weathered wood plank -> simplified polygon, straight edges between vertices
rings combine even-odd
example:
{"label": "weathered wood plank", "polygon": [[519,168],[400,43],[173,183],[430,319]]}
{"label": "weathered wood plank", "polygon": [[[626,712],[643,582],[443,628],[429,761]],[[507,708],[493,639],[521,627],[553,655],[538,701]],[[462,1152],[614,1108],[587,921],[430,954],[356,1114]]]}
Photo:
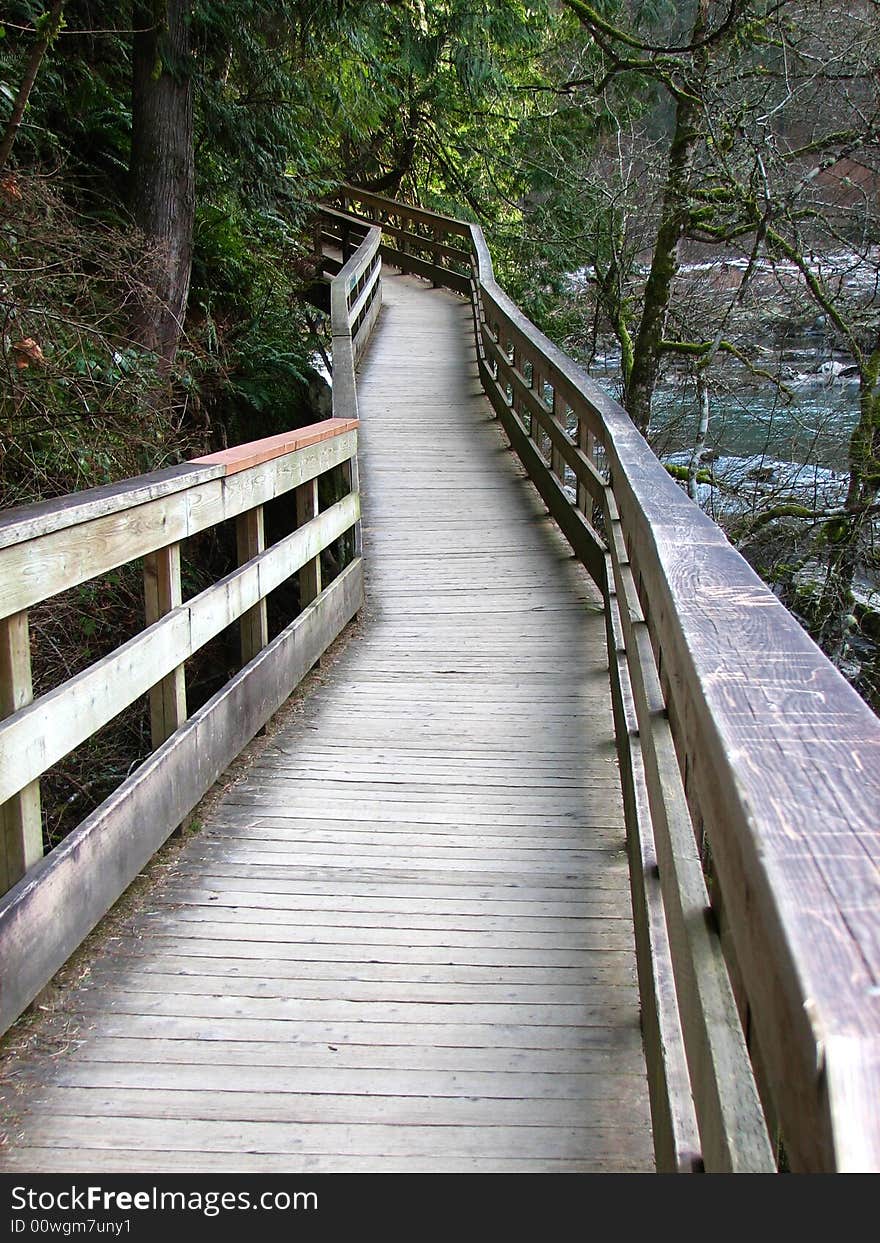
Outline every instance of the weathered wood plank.
{"label": "weathered wood plank", "polygon": [[[212,972],[244,979],[259,978],[268,983],[274,980],[299,981],[308,987],[308,981],[360,981],[444,986],[508,984],[577,987],[597,984],[632,985],[635,974],[632,964],[625,956],[586,952],[574,965],[572,961],[546,964],[527,960],[520,964],[420,961],[415,954],[411,961],[348,960],[329,956],[308,958],[273,956],[271,943],[232,942],[228,957],[224,952],[224,942],[156,936],[144,941],[123,934],[111,963],[121,971],[135,971],[143,978],[149,971],[174,963],[203,978]],[[337,987],[334,996],[341,996],[346,989]]]}
{"label": "weathered wood plank", "polygon": [[[182,602],[180,544],[173,544],[147,555],[144,559],[144,581],[145,623],[148,628],[179,607]],[[182,655],[174,667],[154,685],[150,693],[151,738],[154,749],[161,745],[184,721],[187,715],[185,674]],[[90,734],[95,730],[89,720],[86,724]],[[10,744],[10,751],[16,746],[14,738]],[[63,713],[65,708],[59,705],[59,711]]]}
{"label": "weathered wood plank", "polygon": [[[317,479],[314,479],[296,489],[295,495],[297,528],[303,527],[317,517],[319,509]],[[321,590],[321,572],[320,553],[306,562],[299,570],[300,605],[305,606],[318,596]]]}
{"label": "weathered wood plank", "polygon": [[627,664],[639,731],[647,791],[683,1029],[699,1123],[703,1157],[707,1170],[726,1172],[773,1172],[775,1163],[720,943],[704,916],[709,907],[707,889],[685,797],[649,636],[642,615],[611,489],[607,489],[605,519],[627,658]]}
{"label": "weathered wood plank", "polygon": [[702,1150],[680,1018],[654,838],[635,706],[632,695],[624,636],[610,555],[605,577],[608,584],[607,630],[611,664],[611,683],[629,849],[630,879],[641,1003],[641,1017],[651,1101],[655,1154],[658,1172],[689,1172],[703,1166]]}
{"label": "weathered wood plank", "polygon": [[438,285],[442,285],[454,290],[460,294],[467,296],[470,288],[468,277],[442,265],[436,264],[408,253],[396,247],[384,245],[380,249],[383,260],[404,272],[425,278]]}
{"label": "weathered wood plank", "polygon": [[[147,629],[59,687],[36,700],[0,726],[0,801],[32,780],[109,721],[152,686],[158,677],[174,676],[182,662],[249,609],[351,526],[358,516],[358,498],[350,494],[306,526],[287,537],[184,604],[178,604]],[[176,684],[166,693],[163,688],[159,728],[180,727],[178,718],[185,710]],[[160,590],[157,599],[164,602],[180,597],[178,589]]]}
{"label": "weathered wood plank", "polygon": [[122,786],[0,900],[0,965],[6,986],[0,999],[0,1029],[5,1030],[57,970],[226,767],[279,706],[362,603],[362,568],[359,560],[348,567],[321,596],[142,765]]}
{"label": "weathered wood plank", "polygon": [[[570,1101],[582,1121],[589,1113],[588,1101],[623,1102],[642,1091],[641,1076],[609,1073],[538,1073],[533,1071],[465,1072],[453,1079],[437,1070],[394,1068],[310,1068],[275,1068],[274,1089],[281,1097],[305,1093],[313,1117],[322,1118],[316,1094],[331,1094],[336,1098],[371,1096],[386,1097],[385,1110],[390,1113],[389,1098],[470,1099],[547,1103],[548,1125],[561,1122],[565,1114],[553,1112],[561,1101]],[[264,1092],[266,1075],[258,1066],[241,1067],[234,1077],[225,1065],[169,1061],[163,1064],[121,1061],[98,1063],[86,1061],[64,1068],[55,1081],[59,1087],[169,1092],[182,1091],[208,1093],[219,1091],[229,1096]],[[284,1100],[282,1108],[294,1103]]]}
{"label": "weathered wood plank", "polygon": [[623,997],[609,999],[607,994],[591,1005],[580,1003],[543,1005],[517,1004],[368,1002],[234,995],[213,996],[187,992],[129,992],[104,986],[99,989],[84,988],[79,1001],[84,1013],[110,1012],[117,1018],[124,1014],[224,1020],[242,1020],[252,1024],[294,1023],[306,1031],[310,1024],[337,1024],[398,1031],[401,1036],[411,1029],[470,1026],[508,1028],[521,1031],[524,1039],[531,1039],[534,1031],[541,1040],[565,1042],[576,1039],[582,1029],[611,1027],[637,1021],[627,988],[621,990]]}
{"label": "weathered wood plank", "polygon": [[[422,207],[406,204],[374,194],[351,185],[346,184],[341,187],[337,195],[347,203],[350,201],[380,211],[384,214],[397,214],[433,229],[470,239],[470,226],[451,217],[445,216]],[[361,219],[359,223],[367,223]]]}
{"label": "weathered wood plank", "polygon": [[278,458],[356,429],[358,421],[354,418],[341,419],[333,417],[308,426],[222,450],[194,460],[194,464],[223,465],[225,477]]}
{"label": "weathered wood plank", "polygon": [[[43,849],[39,782],[35,778],[11,796],[0,800],[0,894],[10,889],[42,855]],[[0,620],[0,721],[13,715],[31,702],[33,697],[28,613],[22,612]]]}
{"label": "weathered wood plank", "polygon": [[198,880],[191,877],[170,881],[156,896],[156,901],[204,903],[207,899],[219,905],[263,905],[285,910],[289,904],[302,911],[356,911],[406,914],[410,911],[431,915],[454,914],[480,916],[518,916],[535,917],[556,916],[583,918],[628,914],[625,890],[589,892],[569,898],[547,895],[541,890],[530,889],[514,900],[501,891],[484,890],[476,893],[469,887],[452,888],[441,896],[410,892],[398,885],[360,887],[348,885],[341,889],[328,881],[323,885],[291,879],[214,875],[208,866]]}
{"label": "weathered wood plank", "polygon": [[[264,509],[261,505],[237,517],[236,524],[237,557],[239,566],[243,566],[265,551]],[[240,624],[241,663],[245,666],[268,643],[268,625],[266,599],[264,595],[256,604],[242,614]]]}
{"label": "weathered wood plank", "polygon": [[175,543],[267,501],[350,459],[356,451],[356,431],[352,429],[318,441],[287,455],[266,460],[229,475],[216,476],[212,470],[208,480],[171,496],[147,501],[133,509],[119,509],[67,528],[53,529],[23,543],[17,543],[0,551],[0,616],[6,616],[171,543]]}
{"label": "weathered wood plank", "polygon": [[151,474],[5,511],[0,516],[0,549],[24,542],[57,530],[81,524],[120,510],[127,510],[153,500],[187,490],[194,486],[223,476],[226,470],[220,465],[209,466],[184,463]]}
{"label": "weathered wood plank", "polygon": [[[202,1121],[293,1124],[318,1128],[327,1136],[338,1125],[381,1126],[388,1132],[422,1126],[431,1128],[466,1127],[482,1128],[489,1136],[495,1128],[509,1128],[512,1137],[518,1129],[547,1128],[549,1132],[561,1128],[578,1127],[592,1135],[620,1134],[614,1117],[618,1109],[626,1107],[637,1092],[625,1092],[618,1082],[616,1101],[594,1095],[586,1099],[553,1097],[547,1100],[522,1095],[517,1099],[469,1095],[419,1097],[395,1093],[391,1083],[385,1096],[374,1090],[357,1094],[311,1093],[301,1090],[265,1092],[263,1085],[255,1092],[223,1089],[217,1078],[209,1088],[199,1091],[176,1086],[171,1091],[114,1086],[111,1092],[100,1088],[59,1086],[35,1094],[31,1110],[100,1120],[115,1108],[116,1115],[173,1122],[183,1118]],[[438,1148],[443,1144],[438,1130]]]}
{"label": "weathered wood plank", "polygon": [[[172,958],[160,959],[153,955],[135,961],[130,967],[114,961],[112,970],[95,967],[90,974],[90,985],[108,986],[109,991],[168,994],[184,991],[191,996],[204,993],[214,996],[266,998],[270,997],[329,1002],[339,1000],[384,1005],[388,1003],[417,1004],[435,1002],[451,1005],[498,1004],[532,1006],[600,1004],[607,995],[610,980],[605,976],[590,986],[579,979],[567,984],[530,984],[405,982],[381,978],[374,981],[364,981],[341,977],[304,979],[288,974],[267,978],[230,971],[221,958],[209,964],[199,959]],[[632,980],[621,973],[623,986],[629,996]]]}
{"label": "weathered wood plank", "polygon": [[[129,1066],[205,1065],[207,1049],[211,1065],[250,1068],[286,1068],[334,1072],[338,1069],[414,1071],[439,1073],[512,1074],[519,1076],[576,1076],[590,1079],[617,1074],[640,1077],[640,1054],[637,1038],[606,1042],[602,1032],[596,1032],[586,1049],[496,1049],[468,1046],[460,1047],[402,1044],[365,1045],[356,1043],[338,1046],[300,1041],[230,1041],[208,1036],[205,1041],[165,1036],[140,1037],[130,1033],[124,1036],[92,1035],[84,1043],[75,1063],[113,1067],[121,1062]],[[455,1080],[445,1076],[447,1085],[454,1090]]]}
{"label": "weathered wood plank", "polygon": [[43,1139],[73,1149],[91,1148],[105,1153],[118,1149],[160,1148],[167,1152],[284,1153],[289,1157],[304,1153],[334,1156],[338,1162],[340,1153],[372,1157],[438,1157],[499,1156],[499,1148],[506,1157],[583,1159],[591,1149],[606,1155],[610,1152],[626,1163],[629,1134],[609,1125],[595,1130],[588,1127],[524,1127],[511,1129],[459,1126],[421,1126],[379,1127],[367,1124],[325,1127],[299,1123],[206,1122],[195,1119],[166,1119],[159,1123],[150,1119],[116,1114],[113,1128],[101,1125],[101,1119],[79,1114],[65,1114],[52,1121],[35,1118],[28,1128],[37,1147]]}

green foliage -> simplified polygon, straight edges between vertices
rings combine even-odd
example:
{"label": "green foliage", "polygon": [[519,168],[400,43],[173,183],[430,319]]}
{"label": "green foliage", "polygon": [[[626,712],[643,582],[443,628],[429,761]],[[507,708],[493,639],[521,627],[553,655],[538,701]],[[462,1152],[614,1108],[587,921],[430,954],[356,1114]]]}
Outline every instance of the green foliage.
{"label": "green foliage", "polygon": [[[690,472],[688,467],[671,463],[664,463],[665,468],[672,478],[680,482],[687,483],[690,477]],[[716,481],[712,471],[705,468],[699,468],[695,473],[695,480],[697,484],[713,485]]]}
{"label": "green foliage", "polygon": [[126,304],[138,282],[140,259],[138,240],[132,233],[91,220],[87,229],[48,181],[19,174],[5,181],[0,197],[0,296],[4,305],[4,326],[0,338],[0,366],[6,382],[0,388],[0,442],[2,446],[2,504],[11,505],[109,482],[175,461],[189,439],[180,429],[180,392],[157,377],[153,360],[131,345],[124,335]]}

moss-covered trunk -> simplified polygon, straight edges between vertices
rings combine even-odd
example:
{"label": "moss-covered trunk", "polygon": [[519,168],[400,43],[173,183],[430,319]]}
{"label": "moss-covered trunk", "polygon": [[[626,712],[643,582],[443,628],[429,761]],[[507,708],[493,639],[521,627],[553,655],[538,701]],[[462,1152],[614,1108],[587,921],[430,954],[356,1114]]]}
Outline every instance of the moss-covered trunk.
{"label": "moss-covered trunk", "polygon": [[684,99],[677,104],[675,128],[668,160],[661,212],[648,279],[645,288],[642,314],[634,344],[633,365],[625,391],[625,405],[632,419],[643,433],[647,434],[650,424],[652,398],[658,376],[664,332],[674,280],[678,267],[678,248],[689,222],[688,181],[699,132],[696,126],[698,104]]}
{"label": "moss-covered trunk", "polygon": [[818,619],[817,640],[832,657],[839,657],[843,651],[853,604],[852,590],[862,553],[862,541],[873,520],[873,510],[880,487],[880,342],[871,354],[860,359],[860,414],[849,443],[849,480],[844,516],[833,520],[824,528],[829,548],[827,573],[817,610]]}
{"label": "moss-covered trunk", "polygon": [[690,41],[693,48],[690,65],[675,93],[675,117],[666,170],[659,221],[653,249],[651,266],[644,293],[642,313],[634,343],[632,369],[625,383],[624,401],[631,418],[646,436],[650,426],[652,400],[658,377],[666,322],[679,260],[679,245],[689,226],[691,218],[690,177],[695,153],[704,131],[702,89],[709,63],[707,48],[701,44],[708,22],[708,0],[696,0]]}

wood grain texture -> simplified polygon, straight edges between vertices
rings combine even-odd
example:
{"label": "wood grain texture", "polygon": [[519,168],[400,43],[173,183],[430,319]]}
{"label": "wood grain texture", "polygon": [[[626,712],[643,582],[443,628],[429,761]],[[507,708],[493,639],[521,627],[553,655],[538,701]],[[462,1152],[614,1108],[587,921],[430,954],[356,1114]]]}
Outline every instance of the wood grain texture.
{"label": "wood grain texture", "polygon": [[[760,1054],[763,1082],[773,1097],[789,1160],[795,1169],[880,1170],[880,1125],[864,1106],[880,1097],[880,1058],[876,1036],[880,1020],[880,924],[880,825],[880,727],[871,712],[711,522],[664,472],[622,408],[537,329],[497,285],[483,233],[472,224],[473,273],[469,294],[476,314],[516,360],[532,359],[560,398],[576,412],[581,448],[594,438],[609,469],[630,556],[663,679],[679,760],[688,777],[689,802],[710,834],[715,886],[722,896],[726,946]],[[407,208],[351,192],[348,200],[380,216],[391,210],[405,221]],[[439,219],[432,223],[436,236],[460,236],[462,222]],[[492,379],[488,350],[483,374]]]}
{"label": "wood grain texture", "polygon": [[[175,543],[147,555],[144,559],[144,605],[145,623],[148,628],[182,604],[180,545]],[[153,749],[161,745],[183,722],[187,717],[185,672],[182,657],[178,664],[151,689],[150,696],[151,737]],[[17,748],[11,748],[18,756]]]}
{"label": "wood grain texture", "polygon": [[[265,527],[263,506],[259,506],[236,518],[237,565],[242,566],[265,551]],[[268,621],[266,600],[264,596],[241,616],[240,623],[241,664],[246,665],[268,643]],[[316,481],[303,487],[318,486]],[[313,599],[317,592],[308,598]]]}
{"label": "wood grain texture", "polygon": [[199,465],[184,463],[146,475],[5,511],[0,515],[0,549],[58,530],[93,520],[98,517],[137,506],[162,497],[166,497],[225,475],[225,468],[221,465]]}
{"label": "wood grain texture", "polygon": [[[351,493],[309,522],[196,596],[165,613],[148,628],[72,678],[23,708],[14,718],[0,724],[0,799],[31,781],[147,691],[156,679],[168,676],[205,643],[246,612],[351,526],[359,514],[359,498]],[[163,695],[164,714],[159,723],[179,727],[184,707],[171,689]],[[176,591],[162,590],[159,597],[166,602],[179,595],[179,585]]]}
{"label": "wood grain texture", "polygon": [[362,366],[358,389],[367,601],[363,632],[321,676],[322,686],[227,797],[138,915],[126,922],[69,1000],[77,1036],[65,1052],[23,1067],[23,1091],[2,1168],[308,1170],[586,1171],[651,1169],[652,1145],[639,1016],[621,798],[615,758],[602,603],[505,446],[480,390],[467,303],[386,271],[383,311]]}
{"label": "wood grain texture", "polygon": [[209,471],[207,479],[185,489],[126,508],[118,506],[73,526],[61,526],[0,550],[0,617],[9,615],[123,564],[241,514],[348,460],[356,451],[356,424],[345,421],[341,430],[318,436],[294,452],[277,453],[230,473],[215,474],[216,466]]}
{"label": "wood grain texture", "polygon": [[[880,1099],[880,1061],[876,1036],[880,1023],[880,821],[880,728],[877,719],[713,523],[666,474],[623,409],[535,327],[496,283],[482,230],[471,225],[482,302],[488,321],[502,320],[514,341],[540,355],[548,378],[603,449],[655,650],[662,663],[680,764],[687,768],[690,800],[709,830],[716,883],[720,887],[736,974],[742,982],[789,1160],[798,1170],[880,1171],[880,1122],[867,1116],[863,1102]],[[827,1058],[832,1047],[845,1062],[831,1073]]]}
{"label": "wood grain texture", "polygon": [[101,805],[0,900],[0,973],[4,985],[0,998],[0,1031],[5,1031],[54,974],[147,863],[152,855],[289,694],[361,605],[363,593],[361,561],[352,562],[318,599],[264,648],[252,662],[216,694],[158,749]]}
{"label": "wood grain texture", "polygon": [[[0,894],[10,889],[43,854],[42,827],[39,781],[35,779],[0,804]],[[29,619],[27,611],[0,620],[0,721],[29,705],[33,697]]]}
{"label": "wood grain texture", "polygon": [[710,905],[703,869],[686,800],[650,639],[643,619],[611,489],[607,490],[604,516],[621,623],[628,656],[629,679],[635,711],[662,896],[664,904],[692,1090],[698,1116],[703,1157],[707,1170],[722,1172],[775,1172],[775,1159],[763,1114],[719,938],[705,917]]}

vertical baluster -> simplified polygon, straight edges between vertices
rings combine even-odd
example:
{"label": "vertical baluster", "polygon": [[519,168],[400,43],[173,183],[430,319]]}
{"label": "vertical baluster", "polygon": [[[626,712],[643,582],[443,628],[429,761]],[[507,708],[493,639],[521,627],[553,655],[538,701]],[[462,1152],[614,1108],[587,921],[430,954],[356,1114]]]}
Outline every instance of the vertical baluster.
{"label": "vertical baluster", "polygon": [[[533,362],[531,388],[536,397],[543,402],[544,398],[544,377],[537,364]],[[537,415],[532,415],[530,422],[530,435],[537,449],[541,452],[541,437],[540,422]]]}
{"label": "vertical baluster", "polygon": [[[578,419],[578,446],[595,465],[596,453],[596,439],[594,433],[589,430],[586,418],[581,415]],[[578,507],[593,523],[595,519],[595,504],[584,485],[578,484]]]}
{"label": "vertical baluster", "polygon": [[[0,893],[8,891],[41,857],[43,853],[39,781],[34,781],[5,803],[0,810]],[[0,719],[10,716],[31,702],[33,698],[28,617],[27,610],[0,620]]]}
{"label": "vertical baluster", "polygon": [[[259,505],[237,517],[236,524],[237,558],[240,567],[265,550],[264,512],[263,506]],[[244,613],[240,620],[240,637],[242,666],[250,662],[268,642],[267,602],[264,597],[258,603]]]}
{"label": "vertical baluster", "polygon": [[[511,393],[511,407],[515,414],[520,414],[522,408],[521,403],[518,399],[517,384],[512,372],[510,381]],[[511,364],[512,370],[517,372],[521,370],[522,361],[519,349],[515,342],[511,342]]]}
{"label": "vertical baluster", "polygon": [[[144,588],[146,625],[151,625],[182,603],[182,594],[179,543],[175,543],[147,555],[144,559]],[[155,750],[186,720],[187,714],[184,665],[180,665],[153,687],[150,693],[150,706],[152,745]]]}
{"label": "vertical baluster", "polygon": [[[342,464],[343,477],[348,487],[349,492],[357,494],[359,490],[359,481],[358,460],[355,452],[352,457]],[[352,554],[355,558],[362,555],[362,540],[361,521],[359,518],[352,530]]]}
{"label": "vertical baluster", "polygon": [[478,267],[476,255],[472,254],[470,260],[470,279],[471,297],[475,342],[478,360],[485,364],[486,360],[485,344],[482,335],[481,327],[485,320],[485,316],[480,292]]}
{"label": "vertical baluster", "polygon": [[[430,247],[431,262],[438,267],[444,267],[442,257],[439,252],[435,247]],[[428,230],[431,238],[435,243],[441,240],[438,234],[438,228],[435,226],[429,226]],[[441,283],[435,278],[432,283],[434,289],[441,287]]]}
{"label": "vertical baluster", "polygon": [[[558,390],[554,387],[552,410],[553,421],[564,430],[566,430],[566,413],[567,407]],[[551,470],[562,485],[565,481],[565,461],[557,449],[551,447]]]}
{"label": "vertical baluster", "polygon": [[[296,506],[297,528],[302,526],[318,515],[318,479],[314,478],[296,488]],[[321,593],[321,578],[320,553],[300,568],[299,575],[300,603],[303,608]]]}

